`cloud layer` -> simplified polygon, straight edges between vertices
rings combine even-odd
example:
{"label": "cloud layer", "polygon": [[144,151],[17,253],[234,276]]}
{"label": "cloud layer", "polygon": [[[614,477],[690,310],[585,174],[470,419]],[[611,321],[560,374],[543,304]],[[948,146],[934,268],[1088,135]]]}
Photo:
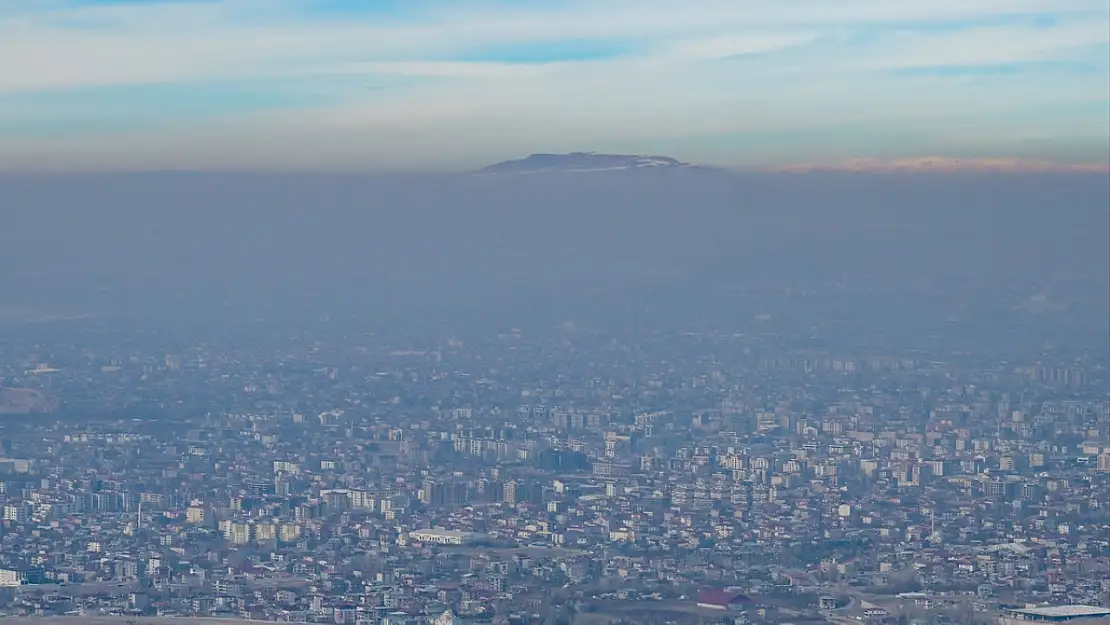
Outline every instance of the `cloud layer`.
{"label": "cloud layer", "polygon": [[1110,129],[1110,7],[1102,0],[844,0],[787,0],[770,4],[753,0],[476,0],[468,3],[445,0],[25,0],[0,4],[0,167],[20,169],[159,168],[399,169],[464,167],[534,151],[596,150],[665,152],[689,160],[745,167],[789,166],[796,163],[905,161],[935,154],[954,159],[1012,159],[1063,164],[1106,163]]}

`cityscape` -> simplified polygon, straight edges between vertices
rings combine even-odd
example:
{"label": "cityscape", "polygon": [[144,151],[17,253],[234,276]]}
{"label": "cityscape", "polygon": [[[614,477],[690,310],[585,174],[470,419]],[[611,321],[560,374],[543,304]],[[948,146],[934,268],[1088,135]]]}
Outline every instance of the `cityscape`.
{"label": "cityscape", "polygon": [[1110,0],[0,0],[0,625],[1030,625],[1110,625]]}
{"label": "cityscape", "polygon": [[573,323],[468,335],[388,333],[326,319],[281,336],[261,321],[224,344],[87,319],[31,323],[3,336],[2,504],[1,613],[10,617],[181,618],[376,625],[698,623],[1008,623],[1023,620],[1098,622],[1110,613],[1110,382],[1105,355],[1048,348],[1004,359],[952,349],[889,352],[785,333],[728,333],[595,328]]}

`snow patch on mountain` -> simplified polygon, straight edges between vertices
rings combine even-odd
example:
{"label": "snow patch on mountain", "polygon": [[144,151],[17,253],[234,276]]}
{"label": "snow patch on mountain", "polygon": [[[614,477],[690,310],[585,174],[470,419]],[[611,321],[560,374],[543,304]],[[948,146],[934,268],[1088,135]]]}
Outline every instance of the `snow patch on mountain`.
{"label": "snow patch on mountain", "polygon": [[576,152],[564,154],[533,154],[525,158],[500,162],[477,171],[482,174],[531,174],[561,172],[566,173],[574,173],[658,169],[715,169],[703,166],[689,164],[667,156],[646,155],[608,154],[592,152]]}

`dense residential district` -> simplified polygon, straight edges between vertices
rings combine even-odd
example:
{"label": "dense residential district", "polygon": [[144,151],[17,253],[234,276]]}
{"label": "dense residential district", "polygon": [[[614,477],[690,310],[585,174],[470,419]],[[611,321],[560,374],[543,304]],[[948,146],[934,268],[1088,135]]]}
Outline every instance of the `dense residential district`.
{"label": "dense residential district", "polygon": [[6,335],[3,341],[0,579],[0,613],[9,616],[221,617],[264,621],[388,625],[600,625],[620,623],[895,623],[921,625],[1026,622],[1106,622],[1110,604],[1110,401],[1105,356],[1038,347],[1031,354],[994,356],[954,349],[870,351],[775,334],[600,332],[567,324],[541,331],[506,329],[475,338],[380,336],[367,331],[189,342],[157,334],[127,340],[122,330],[75,330],[60,320]]}

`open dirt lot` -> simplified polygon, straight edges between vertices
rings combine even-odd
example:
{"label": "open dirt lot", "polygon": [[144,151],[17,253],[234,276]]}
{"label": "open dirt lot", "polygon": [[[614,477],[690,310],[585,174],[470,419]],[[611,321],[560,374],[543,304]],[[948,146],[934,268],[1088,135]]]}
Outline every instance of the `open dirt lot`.
{"label": "open dirt lot", "polygon": [[234,619],[179,617],[146,617],[124,616],[65,616],[61,617],[0,617],[0,625],[241,625],[245,624],[260,625],[261,621]]}

